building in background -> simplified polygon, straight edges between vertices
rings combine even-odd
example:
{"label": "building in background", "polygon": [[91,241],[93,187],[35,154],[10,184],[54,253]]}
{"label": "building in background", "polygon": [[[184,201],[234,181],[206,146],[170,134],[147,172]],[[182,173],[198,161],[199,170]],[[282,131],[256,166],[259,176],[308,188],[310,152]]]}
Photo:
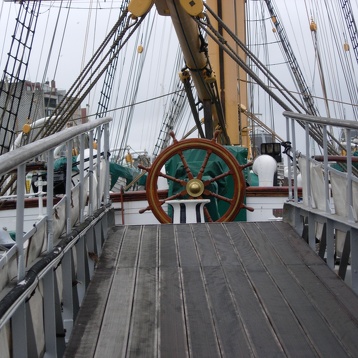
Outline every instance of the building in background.
{"label": "building in background", "polygon": [[[19,101],[19,107],[17,117],[11,116],[4,116],[4,109],[8,108],[12,103],[6,103],[5,95],[0,96],[0,116],[1,120],[0,135],[0,141],[2,144],[2,153],[6,152],[12,145],[15,139],[22,130],[25,124],[31,124],[39,119],[51,116],[54,111],[64,98],[66,94],[66,90],[60,90],[56,88],[56,84],[54,80],[42,84],[38,82],[24,81],[23,86],[18,83],[11,83],[7,84],[9,92],[15,93],[11,101]],[[79,106],[69,120],[71,126],[87,122],[87,110]],[[31,141],[30,137],[34,138],[38,132],[37,128],[31,130],[31,135],[28,135],[27,142]],[[21,87],[23,89],[21,94]]]}

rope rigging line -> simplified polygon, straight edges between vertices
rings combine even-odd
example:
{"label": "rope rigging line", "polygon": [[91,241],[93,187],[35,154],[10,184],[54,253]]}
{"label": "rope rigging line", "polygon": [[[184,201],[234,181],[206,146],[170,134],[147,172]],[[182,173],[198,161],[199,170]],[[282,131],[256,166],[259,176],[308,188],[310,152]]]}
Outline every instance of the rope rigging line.
{"label": "rope rigging line", "polygon": [[[114,35],[115,31],[122,22],[128,22],[128,19],[126,19],[126,14],[123,12],[120,18],[97,50],[93,55],[89,62],[84,68],[79,76],[66,94],[65,98],[60,103],[55,111],[57,116],[61,116],[61,115],[66,113],[67,107],[71,108],[71,99],[72,102],[78,98],[81,92],[91,80],[94,76],[96,72],[100,70],[100,67],[104,61],[107,56],[108,58],[111,54],[111,49],[106,53],[105,52],[105,48]],[[63,115],[62,120],[57,123],[52,131],[55,132],[63,128],[68,119],[70,118],[71,114],[67,115]],[[114,41],[112,47],[115,47],[118,42]],[[92,88],[95,83],[94,82],[88,86]],[[96,65],[96,61],[100,61],[98,65]],[[82,102],[77,101],[78,105]],[[102,57],[104,53],[105,57]],[[75,109],[73,107],[73,112]],[[100,60],[101,56],[102,60]]]}
{"label": "rope rigging line", "polygon": [[[322,97],[326,110],[327,116],[331,116],[331,109],[328,103],[334,103],[328,99],[328,89],[334,92],[337,98],[342,98],[342,94],[340,91],[343,87],[340,82],[343,77],[341,72],[338,71],[337,62],[337,53],[340,60],[340,66],[343,70],[343,76],[345,71],[346,66],[342,61],[342,49],[343,49],[341,36],[342,30],[339,25],[344,23],[337,20],[336,14],[339,14],[339,8],[337,3],[324,1],[322,2],[311,1],[311,11],[308,10],[306,0],[305,5],[306,13],[315,53],[316,65],[314,69],[318,71],[320,82],[320,86],[322,93]],[[330,129],[330,138],[333,145],[338,143],[337,148],[341,146],[335,137],[334,139],[333,129]],[[341,116],[337,115],[335,117],[343,118],[343,112]],[[343,109],[343,105],[339,105],[339,109]],[[305,53],[308,46],[304,46]],[[317,20],[318,26],[316,24],[313,20]],[[332,108],[336,111],[337,107],[335,106]],[[346,82],[350,82],[347,77]],[[329,14],[335,14],[333,17]],[[350,79],[354,76],[350,75]],[[303,37],[303,43],[305,42]],[[314,76],[313,83],[314,85]]]}
{"label": "rope rigging line", "polygon": [[[329,28],[324,31],[320,31],[320,38],[323,42],[323,46],[317,46],[318,51],[323,50],[323,56],[318,57],[319,61],[318,63],[320,72],[320,78],[322,83],[323,71],[321,57],[324,61],[325,67],[329,69],[329,75],[327,78],[330,90],[334,93],[336,98],[342,98],[342,94],[340,93],[340,89],[343,88],[343,84],[341,80],[343,79],[346,87],[348,83],[347,70],[347,65],[343,57],[343,54],[341,50],[343,39],[341,35],[343,29],[339,28],[338,21],[329,14],[333,10],[335,14],[339,14],[338,8],[334,9],[330,9],[325,2],[325,4],[317,4],[318,8],[317,14],[320,15],[320,25],[327,27]],[[343,108],[338,106],[339,116],[343,117]],[[327,97],[326,89],[321,85],[325,97]],[[324,13],[326,12],[327,14],[328,21],[325,21]],[[337,55],[338,55],[339,64],[336,59]],[[337,111],[337,107],[334,107],[335,112]],[[338,69],[338,65],[341,70],[340,72]]]}
{"label": "rope rigging line", "polygon": [[[117,68],[118,62],[118,54],[113,61],[109,66],[106,71],[104,78],[104,80],[100,94],[100,98],[98,103],[97,114],[98,117],[102,117],[105,116],[108,109],[109,103],[111,96],[113,88],[114,78]],[[121,11],[124,11],[130,1],[128,0],[122,2],[121,7]],[[125,24],[123,22],[118,29],[118,35],[123,29]],[[116,52],[116,48],[120,43],[112,50]]]}
{"label": "rope rigging line", "polygon": [[[138,94],[139,86],[139,82],[141,78],[144,66],[143,67],[147,53],[146,51],[143,55],[145,56],[138,56],[137,51],[137,47],[140,42],[141,44],[141,33],[137,32],[136,45],[133,49],[129,72],[131,75],[126,84],[126,95],[124,101],[127,103],[133,104],[136,100]],[[127,145],[134,113],[134,106],[129,106],[122,116],[120,120],[121,130],[117,131],[117,144],[119,141],[120,134],[122,131],[121,142],[119,148],[118,157],[124,157],[124,149]],[[149,27],[149,31],[144,32],[150,34],[153,28],[154,20],[153,18],[146,26]],[[147,36],[143,43],[143,44],[147,45]]]}
{"label": "rope rigging line", "polygon": [[20,5],[18,15],[16,19],[16,24],[2,79],[0,83],[0,96],[2,100],[0,104],[1,113],[0,124],[0,136],[1,140],[0,147],[0,155],[10,150],[12,144],[15,138],[15,129],[17,124],[20,104],[24,88],[25,80],[28,68],[29,59],[31,54],[32,46],[40,8],[40,1],[36,1],[27,4],[23,3]]}
{"label": "rope rigging line", "polygon": [[296,80],[296,83],[299,89],[303,100],[307,107],[306,111],[311,114],[315,115],[319,114],[318,110],[314,102],[308,86],[307,85],[301,70],[299,66],[291,46],[284,28],[278,18],[277,11],[270,0],[265,0],[266,5],[269,12],[271,16],[275,19],[274,24],[277,31],[277,35],[281,41],[280,45],[282,46],[283,52],[287,60],[290,65],[292,72]]}
{"label": "rope rigging line", "polygon": [[[277,65],[277,63],[273,64],[270,61],[270,52],[268,46],[274,43],[279,43],[279,41],[269,42],[266,29],[266,24],[268,19],[265,15],[264,5],[262,1],[258,5],[259,9],[258,11],[256,5],[254,9],[257,17],[261,18],[261,21],[254,22],[256,26],[252,32],[251,25],[251,17],[249,12],[248,15],[249,19],[247,22],[247,34],[252,34],[253,40],[249,36],[247,47],[252,51],[253,46],[260,46],[254,48],[257,52],[256,57],[260,56],[259,55],[259,51],[263,48],[264,54],[263,54],[266,64],[270,64],[269,69],[271,69],[273,65]],[[249,90],[249,99],[252,101],[249,104],[250,112],[255,113],[254,107],[255,103],[254,99],[255,91],[257,91],[257,97],[259,94],[259,89],[250,81]],[[269,95],[268,100],[268,106],[270,114],[270,126],[275,132],[275,117],[273,108],[274,104],[273,100]],[[252,63],[250,58],[248,58],[250,68],[254,68],[254,64]],[[259,103],[256,113],[261,113],[260,105],[260,101],[256,101]],[[267,78],[266,86],[271,87],[271,83],[269,78]],[[257,68],[256,74],[259,75],[259,68]],[[256,136],[253,136],[252,140],[255,141]],[[260,43],[259,40],[263,40],[263,44]],[[254,127],[252,130],[254,131]],[[266,45],[263,47],[261,46]]]}
{"label": "rope rigging line", "polygon": [[[326,1],[321,2],[311,1],[309,5],[305,2],[307,17],[309,23],[314,20],[315,30],[311,32],[313,46],[315,53],[316,64],[314,68],[320,75],[319,79],[320,81],[319,86],[321,89],[324,104],[328,115],[338,118],[346,118],[346,106],[348,101],[342,99],[348,94],[350,101],[350,105],[351,116],[357,118],[358,111],[354,104],[357,103],[358,98],[356,82],[355,69],[351,60],[351,55],[345,35],[345,23],[339,3]],[[338,99],[334,103],[327,98],[332,97]],[[312,83],[315,84],[315,76]]]}
{"label": "rope rigging line", "polygon": [[[137,86],[134,79],[138,77],[135,66],[135,62],[136,58],[139,62],[135,47],[138,45],[139,39],[141,36],[140,32],[137,32],[136,35],[135,45],[132,51],[132,55],[130,59],[127,55],[123,58],[123,68],[126,61],[131,63],[127,73],[131,74],[129,79],[127,80],[122,101],[124,103],[128,103],[129,105],[124,107],[124,111],[120,113],[116,129],[112,131],[115,135],[114,147],[118,147],[118,144],[121,139],[123,143],[123,136],[121,137],[121,133],[125,131],[127,126],[128,121],[133,109],[132,106],[134,100],[132,96],[133,92],[133,87]],[[118,94],[121,86],[119,82]],[[119,151],[116,158],[120,155]],[[128,50],[126,47],[126,51]]]}
{"label": "rope rigging line", "polygon": [[[310,131],[311,135],[320,146],[322,147],[323,144],[322,139],[322,133],[320,127],[314,126],[310,126]],[[341,145],[337,139],[335,138],[330,134],[329,134],[331,138],[332,143],[335,143],[337,147],[341,147]],[[337,153],[335,147],[329,143],[330,147],[329,146],[329,150],[332,150],[332,153]],[[301,123],[299,122],[302,127],[303,127],[303,123]],[[268,1],[265,2],[268,3]],[[276,100],[274,97],[273,98]]]}
{"label": "rope rigging line", "polygon": [[[144,19],[145,15],[130,25],[131,16],[127,16],[127,9],[121,15],[117,22],[98,49],[65,96],[56,108],[52,115],[49,118],[47,123],[49,123],[51,119],[56,118],[56,121],[46,127],[44,126],[41,132],[42,138],[57,132],[62,129],[81,103],[104,73],[113,60],[114,61],[116,57],[125,44],[136,30]],[[127,25],[107,51],[105,49],[111,39],[112,39],[118,28],[124,20],[127,24]],[[122,44],[113,52],[113,47],[114,49],[121,40]],[[104,52],[102,60],[99,59]]]}
{"label": "rope rigging line", "polygon": [[[270,78],[271,82],[275,84],[275,86],[279,91],[294,108],[299,112],[300,112],[297,106],[303,106],[294,96],[290,99],[286,93],[289,93],[288,89],[271,73],[259,59],[255,57],[253,53],[238,39],[214,13],[209,10],[211,14],[215,17],[215,20],[220,21],[222,25],[228,33],[245,53],[255,64],[263,73],[266,77]],[[226,40],[216,31],[210,23],[209,18],[205,17],[206,22],[205,23],[200,19],[196,19],[198,25],[204,29],[207,33],[225,52],[249,74],[255,81],[263,87],[263,89],[268,90],[265,85],[262,81],[246,64],[228,44]],[[285,103],[272,92],[270,90],[268,94],[272,95],[283,108],[289,108]],[[208,7],[206,4],[205,6],[207,9]],[[210,31],[207,31],[209,27]],[[296,103],[295,105],[294,100]]]}
{"label": "rope rigging line", "polygon": [[[156,26],[156,31],[154,34],[155,41],[158,37],[157,32],[159,28],[160,41],[161,44],[160,49],[160,53],[154,50],[149,66],[151,69],[153,62],[156,63],[155,73],[161,74],[158,77],[160,93],[167,91],[166,87],[166,83],[169,83],[169,92],[173,92],[175,89],[174,84],[179,82],[178,74],[180,70],[180,67],[176,61],[174,69],[172,68],[173,64],[171,57],[172,53],[171,48],[172,36],[174,29],[172,25],[167,33]],[[166,98],[167,103],[162,103],[162,101],[158,101],[152,104],[152,111],[154,120],[150,120],[148,124],[149,128],[146,126],[142,126],[141,137],[141,141],[143,148],[150,148],[153,144],[153,138],[158,138],[160,135],[160,123],[163,123],[164,118],[161,118],[163,107],[166,108],[169,100],[170,101],[174,100],[172,96]],[[152,85],[151,81],[148,81],[147,88],[147,95],[149,96],[152,89]],[[170,66],[170,81],[168,77],[168,68]],[[156,16],[158,24],[160,17]],[[181,63],[182,67],[184,63],[182,59]],[[147,112],[145,107],[143,111]],[[154,47],[155,43],[153,43]]]}
{"label": "rope rigging line", "polygon": [[[181,120],[183,116],[184,108],[186,101],[184,94],[183,95],[184,87],[183,82],[178,80],[178,77],[173,75],[170,88],[173,92],[173,94],[168,100],[169,105],[166,106],[165,116],[162,122],[161,128],[159,132],[158,138],[153,150],[153,157],[156,157],[159,153],[161,151],[167,147],[171,138],[169,133],[176,130],[177,125]],[[175,67],[173,72],[178,72],[182,69],[184,61],[183,55],[179,47],[176,56]]]}
{"label": "rope rigging line", "polygon": [[[208,35],[234,60],[279,104],[284,108],[291,108],[271,91],[262,81],[246,64],[235,52],[212,26],[207,16],[204,19],[208,22],[204,23],[202,19],[196,19],[198,24],[207,31]],[[265,75],[270,77],[271,81],[276,84],[277,88],[282,96],[300,113],[300,111],[288,97],[282,89],[285,89],[289,93],[285,88],[269,70],[262,64],[232,32],[212,10],[211,10],[206,3],[205,6],[210,13],[221,25],[229,35],[250,58],[260,67]],[[316,128],[312,125],[310,128],[310,134],[321,147],[323,146],[323,140],[320,128]],[[329,149],[332,153],[337,154],[336,149],[330,144]],[[331,139],[336,142],[337,146],[341,145],[335,138]],[[211,32],[206,29],[210,27]],[[302,106],[298,101],[297,105]],[[304,124],[299,122],[302,127]]]}
{"label": "rope rigging line", "polygon": [[[57,17],[56,18],[55,27],[53,32],[49,50],[47,54],[47,58],[45,64],[45,68],[42,75],[42,79],[40,83],[41,90],[44,90],[43,85],[46,81],[47,76],[56,36],[58,29],[60,14],[63,8],[63,0],[61,0]],[[41,105],[42,101],[36,99],[39,95],[36,86],[33,86],[32,98],[27,118],[30,122],[32,118],[39,118],[38,113],[43,110]],[[46,38],[48,37],[48,28],[50,16],[50,7],[49,9],[40,53],[40,60],[42,57],[42,55]],[[22,136],[21,141],[21,146],[34,140],[36,133],[35,131],[31,131],[28,135]],[[58,53],[57,60],[52,78],[56,78],[56,74],[59,62],[61,50],[63,45],[64,36],[64,32],[63,32]],[[48,101],[44,109],[45,113],[48,113],[50,101]],[[68,22],[68,20],[70,9],[68,8],[65,24],[65,29]],[[38,78],[40,67],[41,60],[39,62],[37,68],[36,78]],[[51,87],[50,92],[56,91],[51,85]]]}
{"label": "rope rigging line", "polygon": [[[84,80],[80,76],[84,77],[91,73],[90,77],[94,75],[91,72],[91,67],[94,67],[97,60],[107,44],[110,39],[106,38],[88,64],[77,79],[61,102],[57,107],[51,117],[49,117],[48,123],[56,116],[63,114],[63,123],[59,121],[59,126],[52,131],[55,132],[58,128],[62,129],[62,128],[70,117],[71,117],[72,113],[68,112],[72,109],[72,112],[76,110],[76,106],[74,108],[71,108],[71,104],[75,105],[77,101],[75,96],[78,96],[78,93],[81,93],[81,84]],[[56,124],[47,127],[48,130],[52,130]],[[38,133],[37,138],[41,133]],[[77,106],[81,103],[80,101]],[[42,132],[45,130],[43,128]]]}

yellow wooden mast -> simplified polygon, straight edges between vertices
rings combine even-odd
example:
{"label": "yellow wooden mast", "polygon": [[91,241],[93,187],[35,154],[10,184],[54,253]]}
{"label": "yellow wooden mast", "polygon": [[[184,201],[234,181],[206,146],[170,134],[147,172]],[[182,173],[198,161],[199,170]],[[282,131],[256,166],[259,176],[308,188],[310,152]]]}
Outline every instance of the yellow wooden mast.
{"label": "yellow wooden mast", "polygon": [[[215,80],[212,76],[207,74],[206,65],[207,60],[201,48],[196,25],[191,16],[199,16],[204,9],[203,1],[175,0],[131,0],[128,10],[136,16],[142,16],[154,3],[159,14],[171,17],[183,52],[186,63],[189,69],[200,99],[205,106],[212,99],[207,84]],[[209,60],[216,77],[220,98],[224,112],[227,134],[232,145],[241,145],[249,148],[250,144],[247,117],[240,109],[247,109],[246,74],[229,56],[225,54],[209,36],[208,41]],[[207,0],[206,3],[241,40],[245,41],[245,0]],[[216,110],[213,108],[208,110],[210,117],[204,120],[216,122]],[[236,47],[235,42],[224,32],[224,37],[232,48]],[[221,31],[217,22],[211,18],[211,24]],[[244,52],[238,50],[240,57],[245,58]]]}
{"label": "yellow wooden mast", "polygon": [[[239,109],[247,107],[247,97],[246,74],[228,55],[224,53],[214,41],[209,38],[209,58],[215,73],[221,98],[223,104],[228,135],[232,144],[246,147],[250,146],[248,126],[248,117]],[[245,42],[245,0],[206,0],[208,5],[236,35],[241,41]],[[232,48],[236,48],[234,41],[230,39],[223,31],[224,37]],[[210,19],[212,24],[216,29],[220,30],[218,24],[214,19]],[[246,54],[238,50],[240,57],[244,59]]]}

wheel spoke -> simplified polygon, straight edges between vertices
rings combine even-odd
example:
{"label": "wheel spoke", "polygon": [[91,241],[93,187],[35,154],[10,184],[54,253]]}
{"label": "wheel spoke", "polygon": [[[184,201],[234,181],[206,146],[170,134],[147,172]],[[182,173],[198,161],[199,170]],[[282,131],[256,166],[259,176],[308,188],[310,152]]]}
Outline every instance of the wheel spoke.
{"label": "wheel spoke", "polygon": [[166,201],[176,199],[187,194],[187,193],[186,189],[185,189],[180,192],[173,195],[164,199],[165,200],[159,200],[160,205],[163,205]]}
{"label": "wheel spoke", "polygon": [[205,189],[203,194],[207,196],[211,196],[229,203],[233,202],[232,201],[232,199],[225,197],[221,195],[215,193],[207,189]]}
{"label": "wheel spoke", "polygon": [[150,206],[146,206],[148,207],[139,210],[139,213],[142,214],[146,211],[151,210],[151,207]]}
{"label": "wheel spoke", "polygon": [[204,214],[208,222],[213,222],[213,221],[209,212],[207,208],[204,206]]}
{"label": "wheel spoke", "polygon": [[204,159],[203,163],[197,176],[197,178],[201,180],[202,177],[206,168],[208,161],[212,152],[211,149],[209,152],[209,149],[206,153],[206,155]]}
{"label": "wheel spoke", "polygon": [[189,179],[189,180],[194,178],[194,177],[185,158],[183,152],[184,151],[179,151],[178,154],[180,157],[183,164],[185,170]]}
{"label": "wheel spoke", "polygon": [[230,170],[217,176],[207,180],[203,182],[205,187],[210,184],[218,180],[226,177],[233,174],[231,172]]}
{"label": "wheel spoke", "polygon": [[162,177],[172,181],[178,183],[183,186],[186,186],[187,182],[185,181],[174,177],[161,172],[158,175]]}
{"label": "wheel spoke", "polygon": [[[174,144],[164,149],[155,160],[150,168],[146,168],[148,175],[146,187],[147,193],[148,203],[153,213],[161,223],[168,223],[173,222],[163,207],[164,204],[173,199],[182,199],[190,196],[212,198],[225,203],[224,207],[226,211],[217,218],[211,216],[208,209],[204,208],[205,221],[214,222],[229,221],[234,220],[241,208],[246,208],[243,204],[245,185],[245,179],[243,174],[243,170],[246,166],[242,167],[231,153],[216,141],[217,136],[212,140],[197,138],[191,138],[177,141],[173,133],[171,133]],[[167,199],[159,198],[158,189],[158,178],[165,178],[170,184],[174,184],[179,188],[180,192],[170,195]],[[219,161],[223,161],[225,165],[226,171],[212,178],[203,180],[205,174],[208,170],[214,153],[217,156]],[[185,172],[184,178],[176,178],[174,173],[161,172],[164,165],[175,156],[176,161]],[[216,183],[218,186],[225,185],[227,176],[231,176],[230,181],[233,186],[233,192],[229,198],[219,194],[213,189],[209,187]],[[198,168],[198,172],[189,166],[190,162],[187,156],[188,150],[200,150],[202,159],[198,167],[195,162],[195,168]],[[149,210],[147,208],[142,211]]]}

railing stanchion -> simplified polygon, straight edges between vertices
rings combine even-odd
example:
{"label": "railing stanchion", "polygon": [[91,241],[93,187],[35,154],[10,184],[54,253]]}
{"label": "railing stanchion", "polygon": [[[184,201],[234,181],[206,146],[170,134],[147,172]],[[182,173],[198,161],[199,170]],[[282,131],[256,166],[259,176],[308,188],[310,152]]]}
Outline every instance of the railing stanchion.
{"label": "railing stanchion", "polygon": [[79,197],[79,211],[80,223],[83,223],[84,219],[84,208],[85,206],[84,195],[84,152],[85,134],[81,134],[80,139],[80,161],[79,165],[80,165],[79,171],[80,169],[79,189],[80,190]]}
{"label": "railing stanchion", "polygon": [[53,206],[54,184],[54,149],[52,149],[48,152],[47,167],[47,199],[46,203],[47,209],[47,250],[50,251],[53,249]]}
{"label": "railing stanchion", "polygon": [[[291,163],[289,157],[287,157],[287,161],[288,177],[288,185],[289,191],[288,196],[288,200],[292,201],[292,178],[291,167]],[[289,117],[286,117],[286,134],[287,140],[289,143],[290,139],[290,121]]]}
{"label": "railing stanchion", "polygon": [[347,207],[348,220],[351,222],[354,222],[353,209],[353,200],[352,179],[352,158],[351,139],[352,141],[351,134],[351,130],[347,128],[346,134],[347,138],[346,139],[346,143],[347,174],[347,199],[346,203]]}
{"label": "railing stanchion", "polygon": [[330,196],[329,185],[328,164],[328,153],[327,132],[327,126],[323,124],[323,140],[324,160],[324,178],[325,192],[325,196],[326,200],[325,201],[326,213],[331,213],[330,204],[330,199],[329,201]]}

